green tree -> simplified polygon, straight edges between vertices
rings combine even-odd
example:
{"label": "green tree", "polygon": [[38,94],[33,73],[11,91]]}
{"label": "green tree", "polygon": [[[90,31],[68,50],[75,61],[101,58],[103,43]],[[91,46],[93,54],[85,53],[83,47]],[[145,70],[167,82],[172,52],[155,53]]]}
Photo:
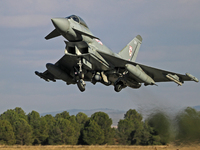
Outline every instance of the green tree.
{"label": "green tree", "polygon": [[153,127],[150,126],[147,120],[146,120],[143,125],[143,130],[142,134],[141,143],[139,144],[144,145],[161,145],[160,139],[161,141],[161,139],[157,132],[155,131]]}
{"label": "green tree", "polygon": [[119,144],[126,145],[130,145],[131,143],[132,138],[131,136],[135,129],[134,123],[130,120],[126,119],[122,120],[122,118],[118,123],[118,130],[117,128],[118,134],[118,140]]}
{"label": "green tree", "polygon": [[120,144],[126,144],[139,145],[142,141],[142,136],[144,131],[142,119],[142,116],[135,110],[130,109],[129,112],[128,110],[124,116],[124,120],[120,120],[118,123],[118,140]]}
{"label": "green tree", "polygon": [[13,110],[18,114],[19,118],[22,118],[26,120],[27,122],[27,116],[23,109],[19,107],[17,107]]}
{"label": "green tree", "polygon": [[124,118],[129,120],[134,123],[134,128],[135,128],[133,132],[131,134],[131,144],[139,145],[141,143],[142,137],[144,131],[142,119],[142,115],[138,113],[135,109],[129,109],[126,113],[124,117]]}
{"label": "green tree", "polygon": [[[63,122],[59,123],[61,119],[62,120],[65,119],[65,123],[67,119],[68,121],[68,127],[69,125],[68,129],[69,127],[68,133],[64,133],[64,135],[67,134],[71,137],[71,142],[69,139],[63,140],[65,141],[64,143],[68,144],[72,143],[70,144],[77,144],[78,142],[78,141],[80,134],[80,127],[76,120],[76,117],[74,115],[70,116],[69,113],[70,112],[64,111],[63,112],[56,115],[55,118],[58,123],[59,127],[61,128],[61,123]],[[69,135],[71,131],[72,133],[73,131],[73,136]],[[66,131],[64,131],[61,129],[62,133],[64,132]]]}
{"label": "green tree", "polygon": [[89,120],[86,124],[86,125],[83,131],[83,142],[84,140],[85,144],[92,145],[103,144],[104,140],[105,140],[104,136],[104,132],[98,124],[93,120]]}
{"label": "green tree", "polygon": [[9,109],[2,114],[0,115],[0,119],[3,120],[8,120],[11,124],[13,127],[14,122],[18,120],[18,118],[22,118],[26,120],[27,122],[27,117],[25,113],[20,107],[16,107],[15,109]]}
{"label": "green tree", "polygon": [[49,129],[50,128],[51,128],[54,124],[56,121],[54,117],[52,115],[48,114],[44,116],[45,119],[47,123]]}
{"label": "green tree", "polygon": [[184,110],[184,111],[177,115],[176,119],[178,128],[178,131],[176,139],[179,142],[184,142],[185,144],[189,143],[188,144],[195,142],[200,142],[200,113],[198,112],[194,109],[190,107],[189,107]]}
{"label": "green tree", "polygon": [[0,120],[0,144],[4,144],[11,145],[15,144],[15,138],[12,125],[11,125],[9,121],[5,120]]}
{"label": "green tree", "polygon": [[76,118],[73,114],[72,117],[71,115],[69,119],[68,119],[71,123],[72,127],[73,125],[74,131],[74,136],[75,144],[78,144],[78,142],[80,135],[81,129],[80,124],[77,123]]}
{"label": "green tree", "polygon": [[79,112],[76,116],[76,121],[80,126],[81,129],[83,129],[85,124],[89,119],[88,117],[85,113]]}
{"label": "green tree", "polygon": [[47,123],[45,118],[43,117],[41,117],[40,120],[40,125],[39,132],[40,134],[38,138],[41,144],[45,144],[49,135],[48,132],[49,134],[49,127]]}
{"label": "green tree", "polygon": [[142,115],[138,113],[135,109],[129,109],[124,116],[124,119],[127,119],[133,121],[140,121],[141,123],[142,119]]}
{"label": "green tree", "polygon": [[32,111],[32,112],[28,114],[28,119],[29,123],[31,126],[33,130],[33,136],[34,140],[33,144],[43,144],[43,142],[45,142],[48,137],[48,126],[45,118],[44,117],[40,118],[40,116],[38,112],[34,111]]}
{"label": "green tree", "polygon": [[145,121],[143,125],[143,130],[142,134],[141,143],[139,144],[144,145],[153,145],[152,138],[153,138],[151,133],[153,132],[153,128],[148,125],[148,121]]}
{"label": "green tree", "polygon": [[32,134],[32,130],[31,126],[27,123],[27,121],[22,118],[19,118],[16,122],[15,121],[13,126],[14,130],[16,139],[16,144],[25,145],[31,145],[33,141]]}
{"label": "green tree", "polygon": [[113,144],[114,142],[114,131],[111,127],[112,123],[112,119],[110,118],[109,118],[108,114],[107,114],[103,112],[98,112],[94,113],[91,117],[90,120],[93,120],[100,126],[104,133],[104,140],[103,144]]}
{"label": "green tree", "polygon": [[72,123],[68,120],[66,119],[60,118],[57,120],[57,124],[60,129],[62,133],[62,140],[64,144],[68,144],[73,145],[77,144],[78,139],[76,138],[75,134],[75,130]]}
{"label": "green tree", "polygon": [[52,126],[52,127],[49,131],[48,144],[53,145],[60,145],[64,144],[62,138],[62,132],[59,127],[55,125],[56,126]]}
{"label": "green tree", "polygon": [[154,114],[150,115],[149,119],[148,117],[148,122],[149,126],[151,126],[152,127],[154,131],[152,133],[154,136],[159,135],[160,139],[160,143],[165,145],[166,144],[170,142],[170,136],[171,138],[170,131],[171,133],[170,125],[170,121],[169,119],[164,112],[159,111]]}
{"label": "green tree", "polygon": [[[49,136],[51,133],[53,135],[55,131],[55,135],[53,136],[56,136],[57,131],[56,133],[57,129],[55,128],[54,130],[54,126],[56,122],[55,118],[51,115],[49,114],[48,114],[43,117],[45,120],[47,124],[47,128],[46,129],[48,134],[48,138],[41,143],[44,145],[50,144],[53,145],[51,144],[55,142],[53,141],[49,141],[50,137],[49,139]],[[57,139],[59,139],[58,137]]]}
{"label": "green tree", "polygon": [[83,137],[83,130],[86,123],[89,119],[89,117],[85,114],[81,112],[79,112],[76,116],[76,121],[79,126],[79,135],[78,144],[84,144]]}
{"label": "green tree", "polygon": [[19,119],[19,118],[18,114],[14,111],[16,110],[8,109],[7,111],[0,115],[0,119],[2,120],[6,120],[9,121],[12,126],[15,124],[13,123]]}
{"label": "green tree", "polygon": [[[54,126],[50,131],[49,138],[49,143],[52,144],[68,144],[73,145],[77,144],[78,138],[76,137],[76,133],[72,123],[67,119],[62,118],[58,118]],[[58,139],[60,140],[57,140]]]}
{"label": "green tree", "polygon": [[69,112],[65,111],[64,111],[61,113],[56,114],[55,118],[57,121],[58,118],[69,119],[70,117]]}
{"label": "green tree", "polygon": [[104,130],[110,127],[111,127],[112,123],[111,117],[110,119],[109,117],[106,113],[102,112],[97,112],[93,114],[92,115],[90,119],[93,120]]}

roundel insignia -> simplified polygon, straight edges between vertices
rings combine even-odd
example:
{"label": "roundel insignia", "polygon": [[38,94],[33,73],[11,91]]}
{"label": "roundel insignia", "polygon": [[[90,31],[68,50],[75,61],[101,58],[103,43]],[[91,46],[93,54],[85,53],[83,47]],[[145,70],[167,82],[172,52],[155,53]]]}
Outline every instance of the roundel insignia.
{"label": "roundel insignia", "polygon": [[131,58],[132,52],[133,50],[131,49],[133,49],[132,46],[129,46],[129,55]]}
{"label": "roundel insignia", "polygon": [[103,44],[100,40],[96,39],[95,38],[96,42],[97,42],[101,45],[103,45]]}

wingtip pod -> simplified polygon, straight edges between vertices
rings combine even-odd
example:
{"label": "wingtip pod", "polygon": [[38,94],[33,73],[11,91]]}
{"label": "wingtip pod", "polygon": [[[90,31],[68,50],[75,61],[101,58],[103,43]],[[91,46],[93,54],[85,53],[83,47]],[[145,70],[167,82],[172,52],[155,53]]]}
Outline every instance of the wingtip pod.
{"label": "wingtip pod", "polygon": [[186,73],[186,77],[187,76],[190,78],[192,78],[190,79],[196,82],[199,82],[199,80],[194,76],[189,73]]}
{"label": "wingtip pod", "polygon": [[137,35],[136,38],[142,42],[143,39],[142,38],[140,35]]}

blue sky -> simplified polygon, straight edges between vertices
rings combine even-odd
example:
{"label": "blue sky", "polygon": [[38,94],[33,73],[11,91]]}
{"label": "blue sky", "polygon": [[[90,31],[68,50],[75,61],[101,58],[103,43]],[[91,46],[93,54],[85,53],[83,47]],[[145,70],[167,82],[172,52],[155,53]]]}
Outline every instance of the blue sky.
{"label": "blue sky", "polygon": [[83,1],[79,0],[61,0],[57,1],[49,0],[18,0],[14,1],[10,0],[0,1],[0,67],[1,71],[0,86],[0,114],[9,109],[13,109],[16,107],[20,107],[28,113],[34,109],[40,113],[72,109],[85,109],[106,108],[122,110],[135,109],[147,113],[152,109],[161,109],[169,111],[173,110],[177,111],[184,107],[191,106],[200,105],[200,83],[186,82],[183,86],[179,87],[174,83],[158,83],[158,86],[152,86],[142,87],[136,90],[127,88],[118,93],[115,92],[113,86],[107,87],[99,83],[94,86],[90,83],[87,83],[85,93],[79,92],[77,85],[66,86],[64,82],[58,81],[55,83],[50,82],[48,83],[35,76],[34,71],[45,71],[45,63],[54,63],[64,55],[64,38],[60,37],[46,41],[44,37],[54,29],[50,19],[56,17],[66,17],[72,14],[75,14],[83,18],[95,36],[99,37],[103,43],[117,53],[139,33],[143,38],[143,42],[136,61],[143,64],[183,74],[188,72],[200,79],[200,14],[200,1],[196,0],[170,0],[166,1],[152,0],[131,0],[117,0],[102,1],[92,0]]}

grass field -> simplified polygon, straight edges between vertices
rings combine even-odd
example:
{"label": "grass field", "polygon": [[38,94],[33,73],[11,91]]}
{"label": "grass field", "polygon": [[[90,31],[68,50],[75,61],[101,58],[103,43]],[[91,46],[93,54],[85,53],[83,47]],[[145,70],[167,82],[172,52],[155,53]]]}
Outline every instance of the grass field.
{"label": "grass field", "polygon": [[0,145],[0,150],[200,150],[200,146],[199,145],[189,146],[104,146],[71,146],[67,145],[53,146],[4,146]]}

